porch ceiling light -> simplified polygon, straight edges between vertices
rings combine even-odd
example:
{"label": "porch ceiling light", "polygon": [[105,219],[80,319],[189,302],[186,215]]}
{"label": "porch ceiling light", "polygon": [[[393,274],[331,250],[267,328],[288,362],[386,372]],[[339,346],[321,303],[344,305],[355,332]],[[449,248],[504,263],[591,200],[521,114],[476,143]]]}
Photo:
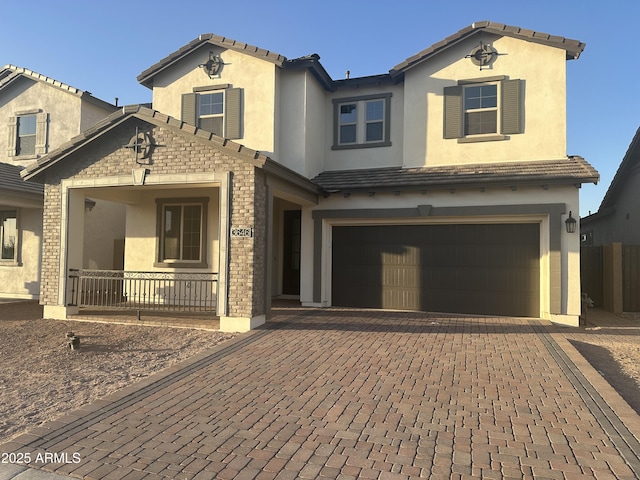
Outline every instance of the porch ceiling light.
{"label": "porch ceiling light", "polygon": [[565,220],[565,224],[567,233],[575,233],[577,225],[577,223],[576,219],[572,217],[572,213],[570,210],[569,215],[569,217]]}

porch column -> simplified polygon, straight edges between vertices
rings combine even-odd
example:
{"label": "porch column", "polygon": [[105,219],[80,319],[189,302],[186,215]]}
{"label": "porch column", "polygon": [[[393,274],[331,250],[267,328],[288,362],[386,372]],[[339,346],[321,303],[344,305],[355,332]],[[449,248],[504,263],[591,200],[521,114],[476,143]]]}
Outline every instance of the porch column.
{"label": "porch column", "polygon": [[230,219],[228,232],[220,232],[229,235],[227,260],[228,264],[228,281],[226,313],[220,312],[220,331],[241,332],[253,329],[265,323],[266,319],[265,302],[265,271],[267,211],[267,188],[264,181],[264,173],[256,168],[251,172],[235,173],[231,176],[229,202]]}
{"label": "porch column", "polygon": [[82,190],[70,188],[65,188],[64,183],[61,187],[60,234],[58,249],[59,254],[58,273],[58,292],[56,305],[44,305],[44,318],[66,319],[68,315],[78,313],[78,306],[69,306],[72,298],[72,283],[69,279],[69,269],[74,268],[81,269],[83,264],[84,218],[85,195]]}

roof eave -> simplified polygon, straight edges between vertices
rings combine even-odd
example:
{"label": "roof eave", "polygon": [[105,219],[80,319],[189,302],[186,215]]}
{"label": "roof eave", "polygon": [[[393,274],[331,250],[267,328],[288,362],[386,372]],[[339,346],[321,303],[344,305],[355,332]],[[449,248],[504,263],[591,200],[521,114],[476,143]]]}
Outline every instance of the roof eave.
{"label": "roof eave", "polygon": [[400,79],[406,71],[449,48],[482,31],[501,36],[507,36],[563,49],[566,51],[566,60],[578,59],[586,45],[580,41],[533,31],[485,20],[471,24],[452,35],[434,44],[409,58],[392,68],[388,73],[395,79]]}
{"label": "roof eave", "polygon": [[170,67],[203,46],[208,44],[244,53],[273,63],[280,66],[287,61],[286,57],[271,51],[260,48],[252,45],[241,43],[229,38],[209,33],[203,34],[169,55],[137,76],[137,81],[144,86],[151,89],[153,88],[153,79],[156,75]]}
{"label": "roof eave", "polygon": [[425,182],[413,184],[400,183],[393,185],[375,185],[348,187],[325,187],[326,191],[332,193],[361,193],[384,192],[395,192],[447,190],[466,190],[499,187],[514,188],[528,186],[544,188],[554,185],[572,185],[578,188],[585,183],[594,183],[598,180],[595,178],[524,178],[522,179],[507,179],[491,180],[491,179],[467,181],[451,181],[451,180],[432,182]]}

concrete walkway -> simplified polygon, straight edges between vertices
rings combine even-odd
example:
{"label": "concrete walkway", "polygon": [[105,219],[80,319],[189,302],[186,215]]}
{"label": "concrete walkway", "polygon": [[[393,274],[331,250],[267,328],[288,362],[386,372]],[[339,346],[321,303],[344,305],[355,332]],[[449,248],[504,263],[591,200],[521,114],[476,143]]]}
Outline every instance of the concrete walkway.
{"label": "concrete walkway", "polygon": [[213,349],[0,446],[0,452],[29,453],[33,460],[28,467],[10,465],[14,473],[0,469],[0,478],[41,479],[42,470],[75,477],[99,479],[265,479],[322,478],[356,479],[463,478],[631,479],[640,478],[640,419],[564,339],[561,328],[536,320],[333,309],[282,308],[263,328],[244,334]]}

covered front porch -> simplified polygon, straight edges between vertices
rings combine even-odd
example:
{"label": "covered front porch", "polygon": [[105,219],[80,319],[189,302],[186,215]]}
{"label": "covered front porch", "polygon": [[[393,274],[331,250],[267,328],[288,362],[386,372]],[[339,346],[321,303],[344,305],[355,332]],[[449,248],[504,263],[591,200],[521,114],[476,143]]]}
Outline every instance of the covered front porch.
{"label": "covered front porch", "polygon": [[[317,203],[319,189],[314,183],[257,152],[143,107],[132,106],[115,113],[81,136],[56,150],[24,172],[23,178],[45,184],[41,300],[46,318],[69,319],[82,316],[132,318],[139,322],[149,317],[192,318],[194,322],[218,322],[221,331],[241,333],[265,323],[271,296],[295,291],[300,278],[300,208]],[[295,284],[281,287],[285,280]]]}

